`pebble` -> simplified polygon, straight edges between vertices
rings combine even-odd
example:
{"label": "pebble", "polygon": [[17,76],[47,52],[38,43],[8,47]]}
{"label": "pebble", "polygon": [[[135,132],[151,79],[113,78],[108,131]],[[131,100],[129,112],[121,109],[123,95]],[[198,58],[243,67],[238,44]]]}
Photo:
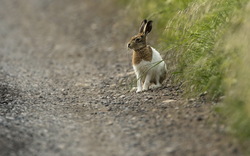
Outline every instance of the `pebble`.
{"label": "pebble", "polygon": [[193,98],[189,99],[188,102],[190,102],[190,103],[195,101],[195,99]]}
{"label": "pebble", "polygon": [[10,116],[6,116],[6,119],[13,120],[14,120],[14,117]]}
{"label": "pebble", "polygon": [[0,118],[0,122],[1,124],[4,120],[1,116]]}
{"label": "pebble", "polygon": [[59,143],[58,148],[62,150],[63,149],[65,149],[66,145],[64,144],[60,144]]}
{"label": "pebble", "polygon": [[169,99],[168,100],[164,100],[163,103],[168,103],[175,102],[177,100]]}
{"label": "pebble", "polygon": [[166,150],[166,152],[170,154],[170,153],[174,153],[175,152],[175,148],[173,147],[167,147]]}
{"label": "pebble", "polygon": [[89,85],[91,84],[78,82],[74,85],[77,87],[82,87],[87,88],[91,86]]}
{"label": "pebble", "polygon": [[110,121],[106,124],[109,125],[113,125],[113,121]]}
{"label": "pebble", "polygon": [[122,99],[126,97],[125,95],[121,95],[120,98],[122,98]]}
{"label": "pebble", "polygon": [[202,115],[201,117],[200,115],[198,118],[197,116],[197,121],[202,121],[203,119]]}

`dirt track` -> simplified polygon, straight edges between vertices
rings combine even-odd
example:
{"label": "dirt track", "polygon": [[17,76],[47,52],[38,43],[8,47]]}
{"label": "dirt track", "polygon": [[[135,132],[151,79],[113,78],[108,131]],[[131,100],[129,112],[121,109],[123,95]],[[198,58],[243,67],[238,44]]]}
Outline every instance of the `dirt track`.
{"label": "dirt track", "polygon": [[185,100],[180,98],[181,90],[175,86],[171,86],[165,82],[163,87],[157,90],[140,93],[129,92],[129,82],[133,78],[132,69],[125,44],[129,36],[133,35],[129,29],[136,29],[123,26],[118,19],[123,16],[116,8],[98,0],[0,0],[0,156],[17,155],[27,156],[31,155],[52,156],[58,155],[63,156],[110,156],[114,155],[139,156],[173,155],[180,156],[228,156],[242,155],[239,147],[231,138],[225,135],[225,127],[216,123],[217,117],[212,111],[212,104],[194,100]]}

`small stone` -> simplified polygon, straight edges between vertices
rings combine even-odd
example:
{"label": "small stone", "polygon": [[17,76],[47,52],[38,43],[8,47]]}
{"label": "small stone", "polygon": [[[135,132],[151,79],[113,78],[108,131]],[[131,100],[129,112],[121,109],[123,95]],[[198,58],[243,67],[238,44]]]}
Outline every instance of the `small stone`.
{"label": "small stone", "polygon": [[63,149],[65,148],[65,144],[60,144],[59,143],[58,148],[62,150]]}
{"label": "small stone", "polygon": [[114,122],[110,121],[106,124],[109,125],[113,125],[113,123]]}
{"label": "small stone", "polygon": [[77,87],[82,87],[86,88],[90,87],[91,84],[86,83],[82,83],[78,82],[74,85]]}
{"label": "small stone", "polygon": [[14,117],[10,116],[6,116],[6,119],[13,120],[14,120]]}
{"label": "small stone", "polygon": [[169,96],[170,94],[169,93],[165,93],[165,94],[162,95],[164,96]]}
{"label": "small stone", "polygon": [[108,111],[112,111],[112,107],[110,107],[106,110]]}
{"label": "small stone", "polygon": [[200,115],[197,119],[197,121],[202,121],[203,119],[202,115],[201,117]]}
{"label": "small stone", "polygon": [[121,99],[125,98],[125,95],[121,95],[120,98],[123,98]]}
{"label": "small stone", "polygon": [[167,153],[174,153],[175,152],[175,148],[173,147],[167,147],[166,150]]}
{"label": "small stone", "polygon": [[153,99],[153,97],[147,97],[148,101],[149,100]]}
{"label": "small stone", "polygon": [[162,102],[164,103],[168,103],[175,102],[177,100],[169,99]]}
{"label": "small stone", "polygon": [[1,116],[0,118],[0,123],[4,122],[3,121],[3,118]]}
{"label": "small stone", "polygon": [[190,102],[190,103],[195,101],[195,99],[193,98],[189,99],[188,102]]}

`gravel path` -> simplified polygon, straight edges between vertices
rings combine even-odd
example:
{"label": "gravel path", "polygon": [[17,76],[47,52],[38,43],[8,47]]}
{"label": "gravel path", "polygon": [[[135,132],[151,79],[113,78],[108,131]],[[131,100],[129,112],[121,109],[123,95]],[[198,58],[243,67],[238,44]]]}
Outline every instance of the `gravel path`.
{"label": "gravel path", "polygon": [[213,112],[213,104],[207,103],[202,100],[185,100],[179,96],[182,92],[178,86],[172,86],[165,82],[163,87],[157,90],[145,92],[138,94],[129,91],[130,84],[134,76],[130,63],[130,54],[125,47],[126,42],[133,33],[124,24],[121,19],[125,15],[110,3],[98,0],[0,0],[0,156],[29,156],[33,155],[50,156],[116,156],[120,155],[133,156],[213,156],[236,156],[242,154],[237,142],[225,134],[225,127],[217,123],[218,117]]}

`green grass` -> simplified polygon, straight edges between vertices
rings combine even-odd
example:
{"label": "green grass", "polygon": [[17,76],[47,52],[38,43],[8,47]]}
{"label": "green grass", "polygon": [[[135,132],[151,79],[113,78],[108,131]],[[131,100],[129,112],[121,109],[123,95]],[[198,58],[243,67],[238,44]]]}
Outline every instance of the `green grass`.
{"label": "green grass", "polygon": [[243,8],[237,11],[231,21],[230,29],[229,30],[224,37],[224,41],[222,42],[221,47],[217,47],[218,50],[223,53],[224,57],[221,67],[225,74],[223,78],[223,82],[222,84],[225,88],[225,98],[223,108],[222,106],[221,111],[225,117],[228,124],[232,126],[232,132],[234,133],[242,139],[246,139],[250,140],[250,80],[250,53],[250,30],[249,32],[250,25],[250,21],[249,17],[250,13],[250,2]]}
{"label": "green grass", "polygon": [[215,98],[219,96],[223,93],[223,89],[221,85],[220,87],[223,72],[220,70],[220,66],[222,59],[221,53],[219,53],[214,49],[216,44],[221,38],[227,28],[229,21],[229,16],[239,4],[234,1],[223,0],[219,1],[208,1],[192,3],[189,7],[184,10],[179,12],[173,19],[169,21],[168,25],[163,37],[165,42],[168,58],[172,58],[176,60],[171,67],[172,71],[175,75],[175,80],[184,82],[185,92],[194,96],[204,92],[208,92],[211,98]]}
{"label": "green grass", "polygon": [[155,35],[149,38],[158,38],[156,48],[162,52],[162,55],[165,55],[165,61],[168,67],[168,73],[173,82],[182,83],[187,96],[196,96],[207,91],[209,100],[215,100],[223,96],[224,98],[220,111],[225,117],[226,121],[231,127],[231,132],[246,140],[250,140],[250,64],[250,46],[250,21],[248,17],[250,14],[250,2],[247,0],[182,0],[139,0],[129,1],[121,0],[120,2],[127,5],[129,18],[134,20],[138,25],[143,18],[148,18],[154,21],[154,27],[153,31]]}

